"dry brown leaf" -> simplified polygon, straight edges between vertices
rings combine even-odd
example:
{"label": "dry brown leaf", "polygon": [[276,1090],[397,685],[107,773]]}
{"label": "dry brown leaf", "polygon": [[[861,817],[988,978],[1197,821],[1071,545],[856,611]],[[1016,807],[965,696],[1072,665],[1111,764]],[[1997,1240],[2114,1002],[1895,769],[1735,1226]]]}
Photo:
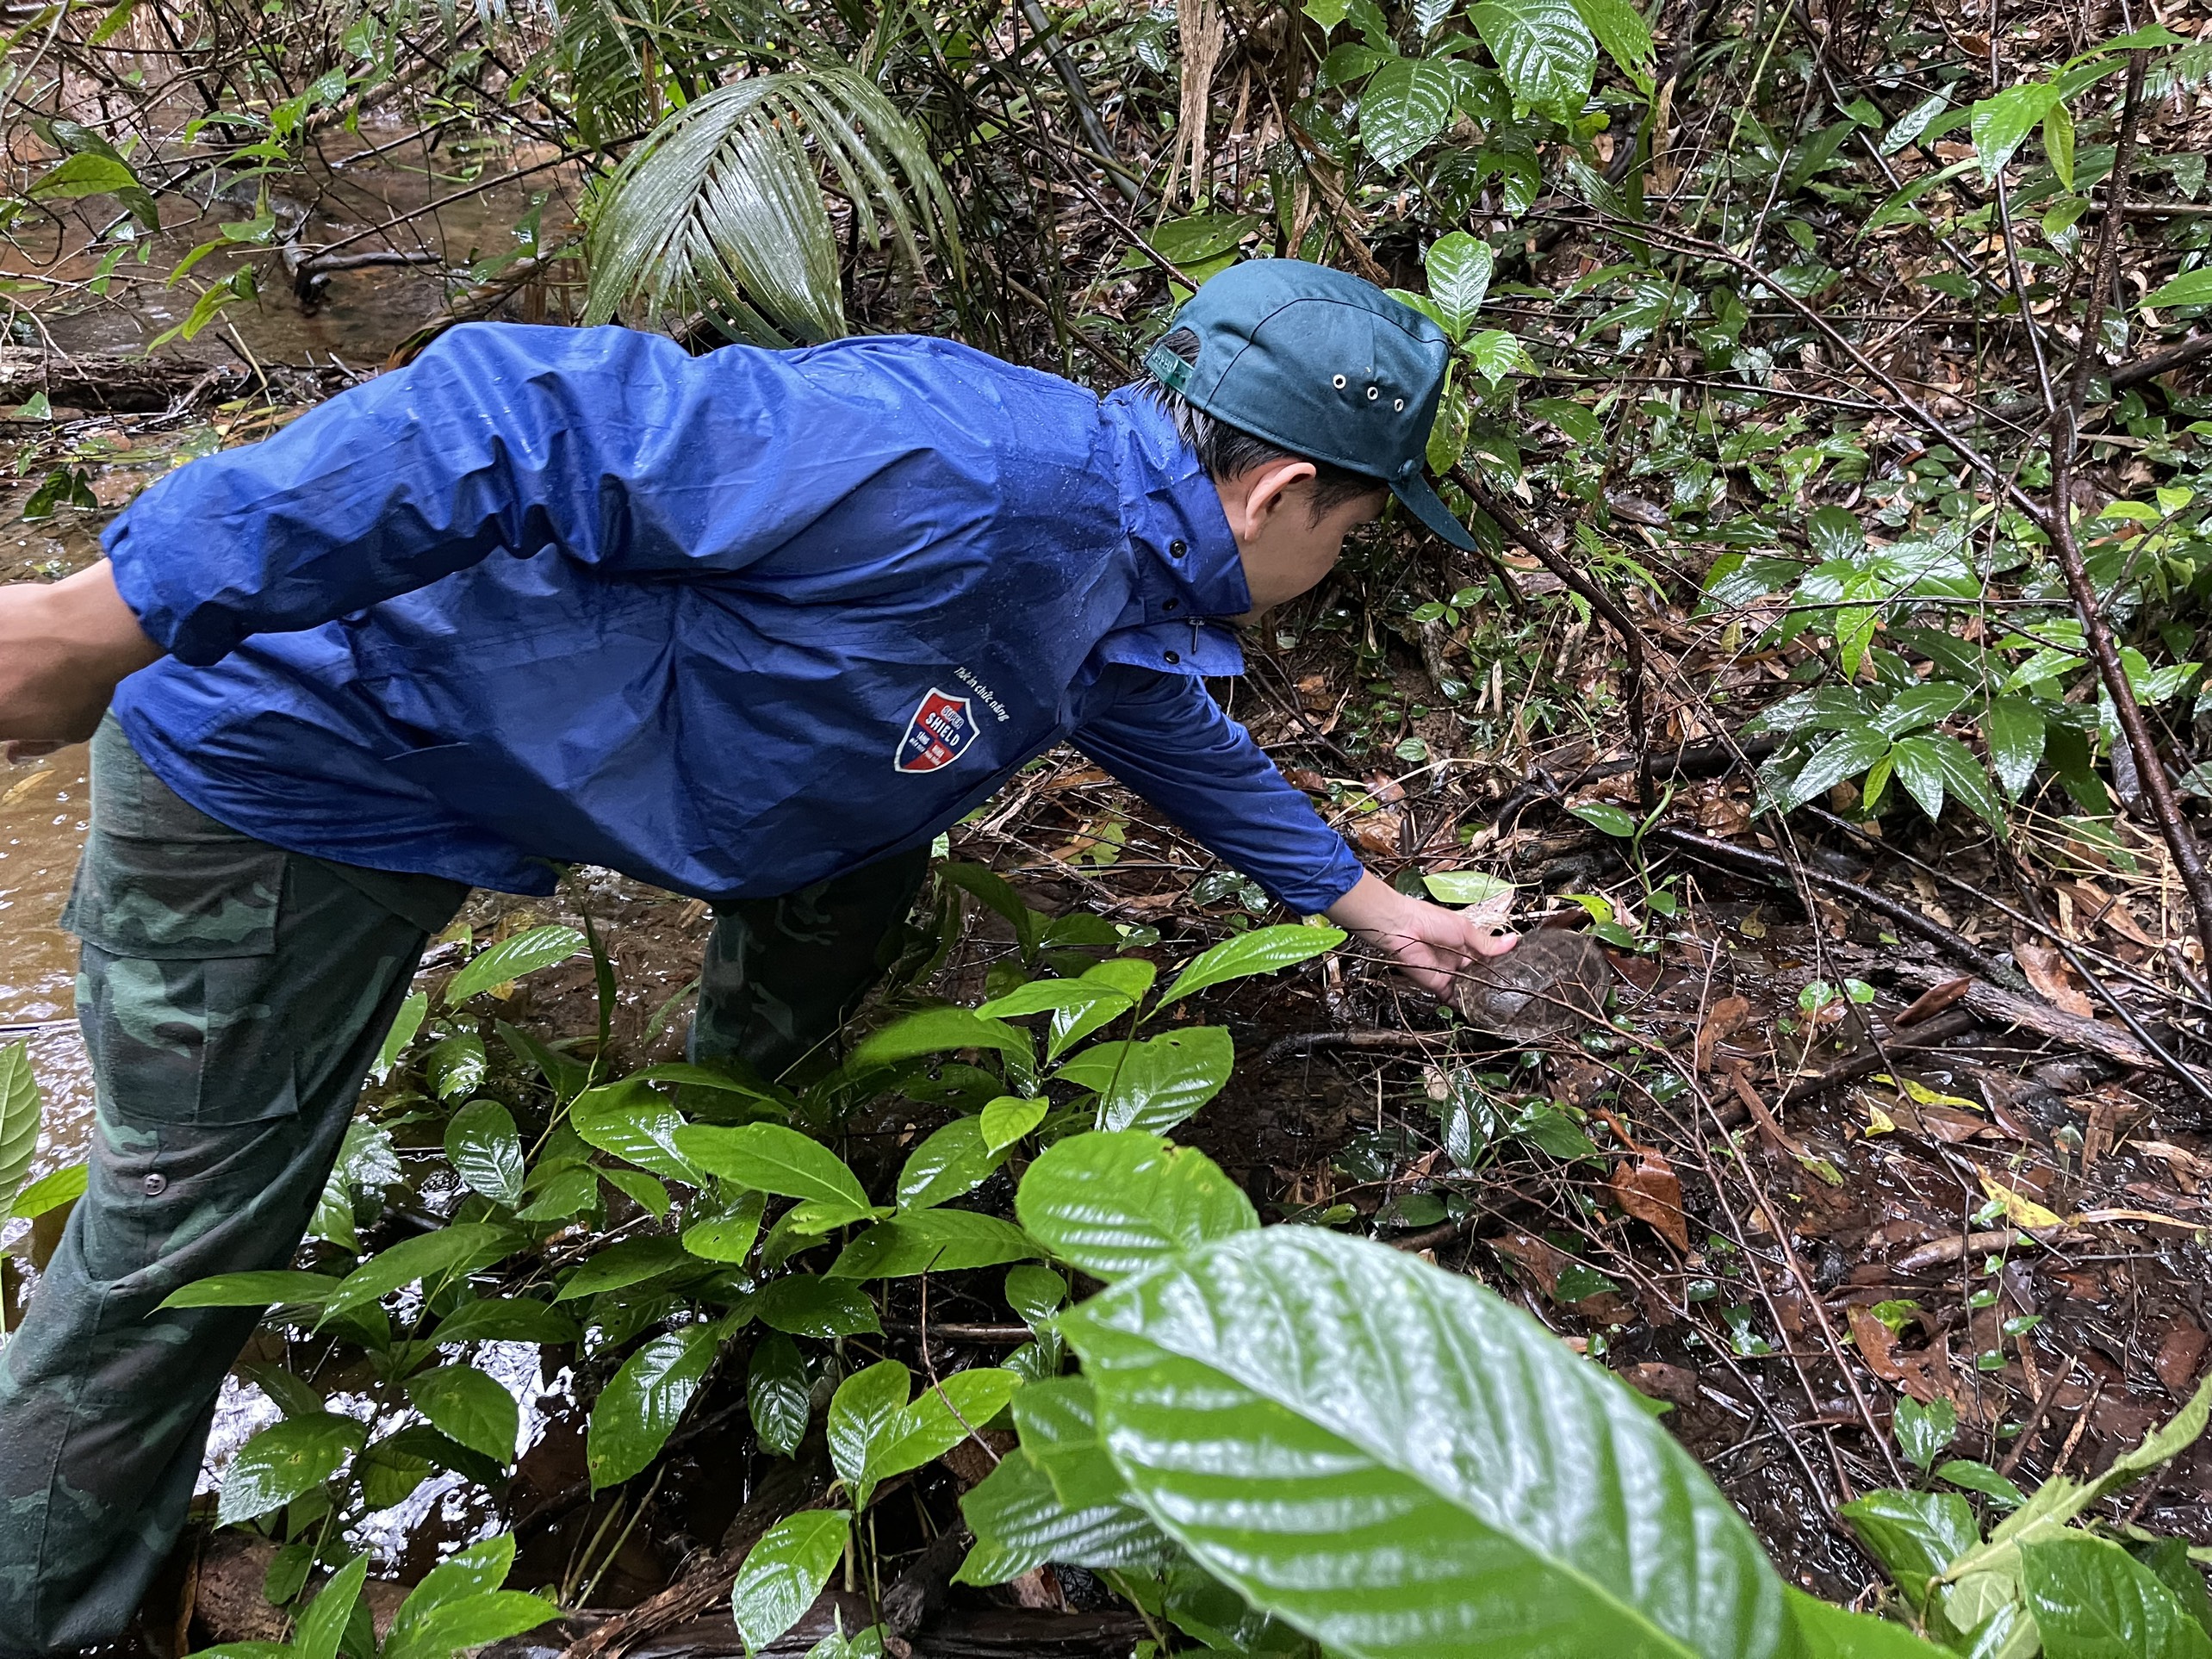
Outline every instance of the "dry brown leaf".
{"label": "dry brown leaf", "polygon": [[1386,809],[1357,817],[1351,827],[1350,840],[1362,850],[1378,858],[1395,857],[1398,853],[1403,815],[1396,811]]}
{"label": "dry brown leaf", "polygon": [[1974,983],[1971,976],[1960,976],[1931,987],[1898,1014],[1892,1024],[1900,1028],[1920,1022],[1948,1009],[1965,996]]}
{"label": "dry brown leaf", "polygon": [[2134,942],[2155,949],[2159,942],[2145,931],[2136,921],[2124,901],[2105,892],[2092,880],[2083,879],[2057,884],[2060,892],[2070,896],[2079,914],[2086,923],[2103,925]]}
{"label": "dry brown leaf", "polygon": [[2096,1007],[2062,954],[2057,949],[2022,939],[2016,939],[2012,951],[2024,977],[2041,997],[2064,1012],[2082,1018],[2094,1017]]}
{"label": "dry brown leaf", "polygon": [[1679,1178],[1664,1156],[1654,1149],[1643,1148],[1632,1164],[1625,1159],[1615,1165],[1607,1182],[1616,1202],[1625,1213],[1646,1223],[1669,1242],[1680,1254],[1687,1255],[1690,1245]]}
{"label": "dry brown leaf", "polygon": [[1746,998],[1731,995],[1712,1004],[1699,1030],[1693,1047],[1693,1064],[1699,1072],[1712,1070],[1713,1053],[1717,1045],[1746,1023],[1751,1016],[1751,1005]]}
{"label": "dry brown leaf", "polygon": [[1317,772],[1303,768],[1289,768],[1283,772],[1284,778],[1295,787],[1308,794],[1326,796],[1329,791],[1327,779]]}
{"label": "dry brown leaf", "polygon": [[2190,1393],[2199,1364],[2208,1345],[2208,1335],[2185,1314],[2177,1314],[2155,1358],[2154,1366],[2162,1383],[2178,1397]]}

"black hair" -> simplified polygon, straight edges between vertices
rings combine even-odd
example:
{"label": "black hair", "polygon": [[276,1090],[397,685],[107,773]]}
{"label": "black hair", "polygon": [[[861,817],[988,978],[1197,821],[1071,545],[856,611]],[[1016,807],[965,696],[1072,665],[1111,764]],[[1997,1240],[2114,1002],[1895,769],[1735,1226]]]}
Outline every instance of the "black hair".
{"label": "black hair", "polygon": [[[1316,468],[1308,493],[1308,511],[1315,522],[1339,506],[1384,491],[1385,481],[1294,451],[1213,417],[1156,381],[1147,380],[1140,388],[1167,413],[1183,440],[1191,448],[1203,469],[1216,483],[1232,479],[1253,468],[1281,460],[1303,460]],[[1190,328],[1177,328],[1162,343],[1185,363],[1196,363],[1200,346],[1199,336]]]}

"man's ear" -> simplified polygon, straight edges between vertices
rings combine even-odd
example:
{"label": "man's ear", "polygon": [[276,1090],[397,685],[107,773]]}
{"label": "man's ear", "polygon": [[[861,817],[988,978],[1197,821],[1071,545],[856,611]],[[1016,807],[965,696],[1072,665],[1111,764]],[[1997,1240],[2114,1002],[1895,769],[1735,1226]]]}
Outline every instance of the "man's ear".
{"label": "man's ear", "polygon": [[1315,476],[1317,470],[1312,461],[1283,457],[1254,466],[1238,476],[1231,490],[1224,492],[1224,506],[1235,539],[1241,544],[1253,541],[1283,507],[1289,494],[1301,483]]}

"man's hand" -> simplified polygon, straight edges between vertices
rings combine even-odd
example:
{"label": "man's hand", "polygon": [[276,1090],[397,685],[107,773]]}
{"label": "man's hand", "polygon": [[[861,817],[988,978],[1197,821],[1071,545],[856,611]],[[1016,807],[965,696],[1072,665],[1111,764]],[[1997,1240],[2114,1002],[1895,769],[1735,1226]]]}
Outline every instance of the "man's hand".
{"label": "man's hand", "polygon": [[0,586],[0,741],[9,761],[28,758],[92,736],[121,679],[160,658],[163,651],[145,634],[115,587],[111,568],[104,562],[57,583]]}
{"label": "man's hand", "polygon": [[1370,873],[1327,912],[1330,919],[1389,956],[1415,984],[1441,997],[1447,997],[1472,959],[1500,956],[1514,947],[1518,935],[1501,929],[1496,916],[1480,910],[1458,911],[1403,895]]}

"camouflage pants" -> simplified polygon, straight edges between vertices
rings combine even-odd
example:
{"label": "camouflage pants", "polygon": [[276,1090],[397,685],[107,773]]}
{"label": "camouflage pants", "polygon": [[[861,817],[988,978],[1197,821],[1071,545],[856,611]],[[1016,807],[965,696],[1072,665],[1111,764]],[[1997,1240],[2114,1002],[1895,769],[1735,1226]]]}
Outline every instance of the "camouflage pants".
{"label": "camouflage pants", "polygon": [[[289,853],[227,830],[178,798],[146,769],[111,720],[93,743],[92,825],[65,923],[84,941],[78,1007],[96,1082],[97,1126],[88,1184],[17,1332],[0,1344],[0,1659],[31,1659],[115,1638],[125,1628],[185,1522],[222,1381],[258,1320],[251,1309],[154,1310],[178,1286],[213,1275],[289,1264],[343,1140],[367,1069],[408,987],[426,940],[457,911],[467,889],[446,879],[357,870]],[[925,860],[904,858],[781,899],[750,901],[721,909],[704,972],[694,1052],[739,1054],[772,1074],[823,1041],[876,974],[877,946],[910,905]]]}

